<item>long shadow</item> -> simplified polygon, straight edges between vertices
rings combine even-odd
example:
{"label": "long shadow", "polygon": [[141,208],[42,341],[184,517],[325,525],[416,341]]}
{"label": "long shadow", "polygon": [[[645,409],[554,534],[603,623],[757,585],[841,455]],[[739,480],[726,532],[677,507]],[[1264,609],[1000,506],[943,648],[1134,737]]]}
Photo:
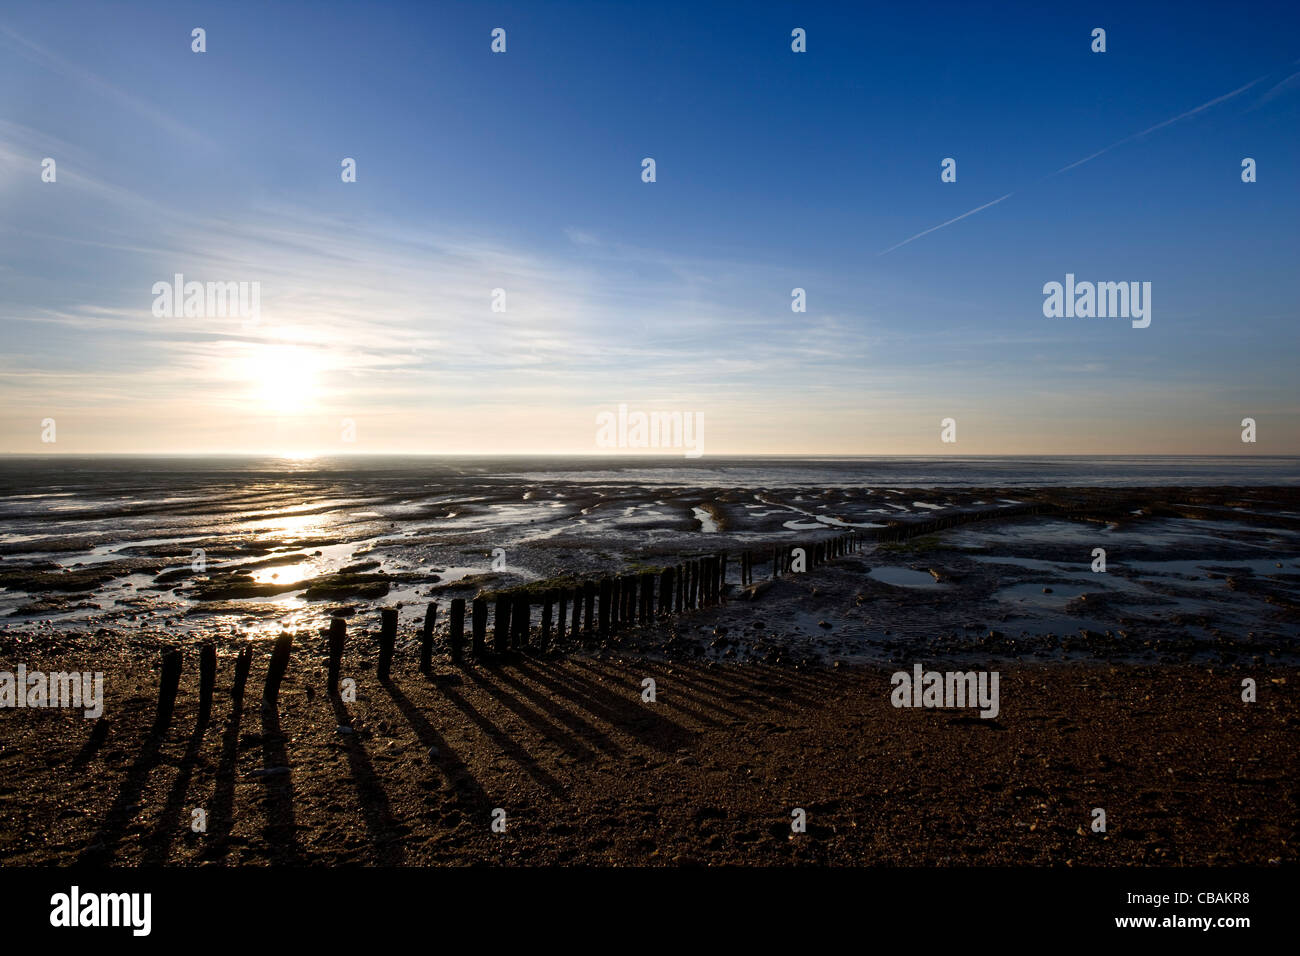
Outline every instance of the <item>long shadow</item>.
{"label": "long shadow", "polygon": [[563,796],[566,792],[560,782],[538,765],[536,759],[531,756],[528,751],[484,716],[450,685],[443,685],[441,689],[449,701],[462,710],[479,729],[517,762],[537,783],[556,796]]}
{"label": "long shadow", "polygon": [[[815,697],[807,696],[797,687],[760,672],[745,673],[738,667],[719,673],[695,663],[686,663],[678,661],[671,665],[693,693],[704,698],[711,706],[723,706],[718,701],[724,701],[730,705],[749,704],[758,699],[764,699],[765,706],[795,710],[804,705],[815,702]],[[584,660],[583,664],[598,670],[603,662]],[[779,695],[774,703],[767,703],[767,699],[775,695]]]}
{"label": "long shadow", "polygon": [[759,674],[748,675],[729,672],[725,678],[697,665],[678,663],[674,665],[689,675],[702,691],[706,690],[723,695],[730,699],[738,695],[753,698],[770,695],[774,687],[782,690],[781,702],[797,706],[817,703],[817,690],[806,690],[800,686],[784,682],[775,675]]}
{"label": "long shadow", "polygon": [[[674,673],[655,678],[660,691],[668,688],[669,696],[661,698],[660,702],[679,707],[682,711],[698,720],[716,725],[718,721],[681,704],[682,700],[718,713],[732,721],[746,719],[747,715],[719,703],[717,697],[710,693],[711,689],[695,686],[692,675],[678,665],[673,665]],[[589,670],[602,674],[615,681],[621,681],[631,676],[605,665],[585,659],[580,663]],[[575,666],[580,662],[573,660]]]}
{"label": "long shadow", "polygon": [[[556,743],[575,759],[590,760],[596,755],[591,748],[564,729],[532,710],[501,686],[469,669],[467,674],[472,682],[525,722],[544,738]],[[518,686],[518,682],[507,676],[507,667],[499,667],[492,671],[493,676],[500,679],[502,683]],[[550,709],[556,709],[553,703],[547,702]],[[545,700],[540,695],[532,694],[540,700]]]}
{"label": "long shadow", "polygon": [[160,725],[156,720],[148,732],[139,754],[127,771],[118,793],[98,830],[78,857],[78,865],[103,866],[113,864],[118,845],[132,818],[127,808],[137,807],[150,773],[161,761],[161,750],[170,720]]}
{"label": "long shadow", "polygon": [[229,851],[229,837],[233,827],[234,803],[238,755],[237,747],[243,710],[242,697],[233,701],[232,708],[222,739],[221,755],[215,777],[215,789],[209,805],[209,843],[203,854],[205,859],[222,859]]}
{"label": "long shadow", "polygon": [[[747,717],[739,710],[733,710],[718,699],[724,696],[712,687],[702,687],[695,679],[694,672],[673,662],[673,674],[668,674],[666,666],[663,676],[654,679],[661,689],[666,686],[672,691],[668,695],[674,698],[684,698],[693,704],[717,711],[725,717],[737,722]],[[619,682],[631,676],[603,662],[583,658],[572,660],[573,665],[580,666],[596,675]],[[737,688],[732,688],[725,697],[729,705],[739,701],[732,700],[737,696]]]}
{"label": "long shadow", "polygon": [[498,675],[521,696],[533,701],[540,707],[545,709],[557,719],[569,725],[573,732],[583,737],[592,739],[596,746],[614,756],[622,756],[626,751],[616,741],[598,727],[586,720],[574,710],[569,710],[544,693],[533,688],[522,682],[517,675],[499,671]]}
{"label": "long shadow", "polygon": [[842,675],[820,674],[797,670],[792,667],[762,663],[753,666],[760,668],[752,675],[757,679],[765,681],[772,680],[783,682],[792,688],[809,695],[821,695],[841,685]]}
{"label": "long shadow", "polygon": [[294,787],[286,740],[280,725],[277,705],[264,702],[261,711],[261,722],[264,772],[290,767],[287,773],[262,773],[262,782],[265,790],[267,809],[267,823],[263,831],[264,836],[281,858],[276,862],[301,863],[302,857],[297,838],[297,828],[293,801]]}
{"label": "long shadow", "polygon": [[97,753],[107,739],[111,726],[110,721],[102,716],[94,721],[91,733],[86,742],[71,763],[71,767],[78,770],[83,769]]}
{"label": "long shadow", "polygon": [[143,864],[153,866],[165,863],[179,825],[185,799],[206,731],[207,721],[199,721],[191,734],[170,791],[151,833],[144,843]]}
{"label": "long shadow", "polygon": [[[400,835],[388,798],[361,741],[356,733],[342,734],[362,814],[378,861],[382,865],[400,865],[404,860],[404,851],[399,841]],[[330,694],[330,700],[338,726],[351,727],[351,715],[339,696]]]}
{"label": "long shadow", "polygon": [[486,813],[494,805],[486,791],[475,778],[469,768],[427,718],[400,689],[395,682],[390,681],[380,681],[425,748],[437,748],[438,756],[435,762],[450,786],[457,802],[471,813]]}
{"label": "long shadow", "polygon": [[651,710],[637,700],[633,701],[550,663],[535,659],[528,663],[520,662],[518,669],[534,681],[571,700],[584,709],[637,739],[641,744],[665,752],[674,752],[690,743],[696,734],[661,713]]}
{"label": "long shadow", "polygon": [[[662,705],[674,708],[697,722],[714,727],[721,727],[739,720],[745,719],[744,715],[730,711],[718,705],[691,700],[697,705],[693,707],[683,702],[685,695],[678,686],[678,693],[674,694],[670,684],[668,696],[656,702],[656,706]],[[580,667],[593,675],[592,679],[598,682],[602,680],[620,685],[632,678],[627,674],[611,669],[599,667],[592,662],[585,660],[571,659],[570,663],[576,667]],[[723,715],[720,719],[699,709],[698,706],[707,706]],[[639,686],[631,683],[628,687],[630,693],[640,693]]]}

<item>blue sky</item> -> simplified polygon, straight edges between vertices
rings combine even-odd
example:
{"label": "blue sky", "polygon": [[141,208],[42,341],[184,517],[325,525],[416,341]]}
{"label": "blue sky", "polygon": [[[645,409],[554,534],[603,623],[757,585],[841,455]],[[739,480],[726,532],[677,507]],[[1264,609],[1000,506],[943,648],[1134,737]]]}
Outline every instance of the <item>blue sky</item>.
{"label": "blue sky", "polygon": [[[994,13],[966,3],[872,10],[860,4],[533,4],[49,4],[6,7],[0,15],[0,451],[594,452],[595,415],[619,405],[704,416],[706,453],[971,454],[1300,453],[1296,318],[1300,299],[1300,14],[1294,4],[1231,5],[1008,5]],[[1044,318],[1042,286],[1071,272],[1083,280],[1152,282],[1152,321]],[[191,280],[260,282],[262,314],[254,327],[230,317],[154,317],[152,285],[179,272]],[[1242,444],[1240,420],[1257,419],[1259,443]],[[939,442],[943,417],[957,419],[957,444]],[[939,182],[942,158],[957,159],[957,183]],[[808,312],[791,313],[791,288],[807,289]],[[1257,160],[1258,182],[1241,183],[1241,158]],[[490,53],[492,28],[507,30],[507,53]],[[190,52],[192,28],[207,30],[207,53]],[[342,158],[357,159],[357,183],[340,181]],[[807,53],[790,51],[792,28],[807,30]],[[1107,52],[1090,52],[1092,28],[1107,30]],[[41,182],[42,158],[57,159],[57,182]],[[491,312],[491,289],[506,289],[506,313]],[[57,421],[57,443],[41,443],[44,418]],[[640,181],[645,156],[656,159],[657,182]],[[354,421],[356,442],[340,443],[342,419]]]}

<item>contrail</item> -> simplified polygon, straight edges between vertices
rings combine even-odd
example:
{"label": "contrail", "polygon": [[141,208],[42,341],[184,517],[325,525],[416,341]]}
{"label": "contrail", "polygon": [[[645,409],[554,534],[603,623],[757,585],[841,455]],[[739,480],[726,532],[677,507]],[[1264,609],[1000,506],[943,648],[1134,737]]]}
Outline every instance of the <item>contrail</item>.
{"label": "contrail", "polygon": [[1009,193],[1004,196],[980,206],[940,224],[925,230],[877,254],[884,255],[923,236],[956,222],[989,207],[997,204],[1014,194]]}
{"label": "contrail", "polygon": [[1157,130],[1235,97],[1261,82],[1268,75],[1264,75],[1235,90],[1206,102],[1198,106],[1139,132],[1124,138],[1084,158],[1064,166],[1051,175],[1055,175],[1081,165],[1119,146],[1131,141],[1145,136]]}
{"label": "contrail", "polygon": [[[1171,124],[1200,112],[1239,95],[1262,81],[1272,74],[1266,74],[1243,86],[1139,132],[1126,137],[1107,146],[1044,177],[1041,181],[1084,164],[1123,144],[1142,137]],[[882,256],[923,236],[938,230],[1009,198],[1013,193],[1008,194],[921,232],[878,253]]]}

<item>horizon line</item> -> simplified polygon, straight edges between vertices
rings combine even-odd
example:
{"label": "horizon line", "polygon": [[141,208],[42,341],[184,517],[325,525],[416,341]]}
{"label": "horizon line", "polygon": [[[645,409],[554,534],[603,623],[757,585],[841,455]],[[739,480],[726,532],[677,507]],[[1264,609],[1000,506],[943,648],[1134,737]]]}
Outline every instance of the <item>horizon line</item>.
{"label": "horizon line", "polygon": [[888,458],[948,460],[975,459],[1079,458],[1102,459],[1134,458],[1139,459],[1177,459],[1200,458],[1227,459],[1300,459],[1300,453],[1158,453],[1114,452],[937,454],[860,453],[813,452],[801,453],[757,453],[735,452],[688,457],[680,453],[615,455],[573,452],[447,452],[435,451],[311,452],[277,453],[262,451],[141,451],[117,452],[95,451],[65,452],[24,452],[2,451],[0,458],[114,457],[165,458],[259,458],[290,461],[305,461],[330,458],[432,457],[450,458],[575,458],[609,460],[703,462],[709,459],[763,458],[796,460],[827,459],[847,460]]}

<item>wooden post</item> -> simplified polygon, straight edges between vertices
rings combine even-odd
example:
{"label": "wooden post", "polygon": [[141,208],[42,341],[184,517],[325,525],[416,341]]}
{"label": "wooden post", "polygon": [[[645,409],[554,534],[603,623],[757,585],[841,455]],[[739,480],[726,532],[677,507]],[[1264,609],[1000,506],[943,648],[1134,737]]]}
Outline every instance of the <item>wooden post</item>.
{"label": "wooden post", "polygon": [[276,705],[280,686],[288,665],[293,639],[292,633],[283,632],[276,639],[269,664],[264,692],[263,707],[271,708]]}
{"label": "wooden post", "polygon": [[548,649],[551,637],[552,621],[552,610],[554,595],[554,590],[547,590],[544,594],[543,599],[539,645],[539,650],[544,653]]}
{"label": "wooden post", "polygon": [[609,635],[610,621],[610,608],[612,593],[612,583],[609,577],[603,577],[599,583],[598,634],[603,637]]}
{"label": "wooden post", "polygon": [[181,651],[177,649],[164,649],[161,653],[161,669],[158,700],[155,724],[155,730],[160,731],[171,722],[180,679],[182,663]]}
{"label": "wooden post", "polygon": [[672,614],[672,606],[674,586],[674,569],[670,566],[662,570],[659,583],[659,597],[658,606],[661,617]]}
{"label": "wooden post", "polygon": [[683,609],[684,600],[685,580],[684,576],[685,566],[679,563],[675,568],[675,574],[676,584],[674,605],[675,613],[680,614]]}
{"label": "wooden post", "polygon": [[498,654],[505,654],[509,646],[509,629],[512,600],[509,595],[499,594],[496,598],[494,632],[494,651]]}
{"label": "wooden post", "polygon": [[451,603],[451,611],[449,641],[451,662],[456,663],[461,663],[464,640],[465,598],[455,598]]}
{"label": "wooden post", "polygon": [[618,631],[622,621],[622,599],[623,579],[622,575],[616,575],[612,578],[611,585],[610,620],[610,627],[612,632]]}
{"label": "wooden post", "polygon": [[202,725],[207,723],[210,717],[217,665],[216,648],[211,642],[205,642],[200,649],[200,678],[198,723]]}
{"label": "wooden post", "polygon": [[531,608],[529,596],[525,593],[516,595],[512,612],[512,635],[511,644],[514,649],[521,649],[528,646],[530,638]]}
{"label": "wooden post", "polygon": [[377,668],[377,675],[379,680],[383,681],[389,678],[394,652],[398,620],[398,611],[394,608],[382,608],[381,614],[380,652]]}
{"label": "wooden post", "polygon": [[578,636],[581,624],[582,598],[582,591],[581,586],[576,586],[572,592],[572,613],[570,631],[570,639],[574,641],[578,640]]}
{"label": "wooden post", "polygon": [[583,582],[582,589],[584,610],[582,634],[586,637],[590,637],[594,629],[596,587],[595,582],[589,580]]}
{"label": "wooden post", "polygon": [[328,640],[329,646],[329,654],[327,676],[327,690],[330,695],[337,695],[341,663],[341,657],[346,643],[346,621],[340,617],[331,618]]}
{"label": "wooden post", "polygon": [[472,632],[472,653],[476,659],[481,660],[486,656],[487,603],[485,598],[475,597],[472,602],[471,620]]}
{"label": "wooden post", "polygon": [[246,645],[240,649],[236,658],[231,692],[232,706],[236,710],[241,707],[248,675],[250,670],[252,658],[252,646]]}
{"label": "wooden post", "polygon": [[436,622],[437,610],[437,601],[428,604],[421,634],[421,651],[419,671],[428,674],[432,668],[432,657],[433,635]]}
{"label": "wooden post", "polygon": [[725,590],[727,566],[728,562],[728,554],[724,551],[720,556],[719,564],[718,583],[718,593],[719,603],[721,603],[722,596]]}
{"label": "wooden post", "polygon": [[564,637],[565,631],[568,593],[566,589],[561,588],[559,592],[556,637],[557,642],[562,641]]}

